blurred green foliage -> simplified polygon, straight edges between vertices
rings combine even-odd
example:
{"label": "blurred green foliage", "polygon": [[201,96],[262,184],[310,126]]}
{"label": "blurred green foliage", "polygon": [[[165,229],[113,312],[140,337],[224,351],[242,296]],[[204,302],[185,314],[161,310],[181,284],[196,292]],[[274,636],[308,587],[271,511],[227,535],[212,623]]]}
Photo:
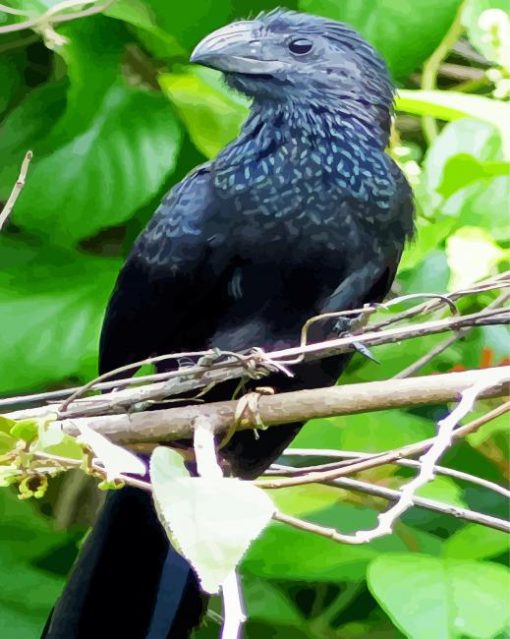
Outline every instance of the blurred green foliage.
{"label": "blurred green foliage", "polygon": [[[249,108],[245,99],[227,91],[216,73],[187,66],[188,53],[200,38],[228,21],[277,6],[270,0],[195,0],[184,5],[166,0],[116,0],[103,14],[55,25],[58,36],[49,29],[0,33],[0,199],[6,201],[26,150],[34,149],[34,161],[7,230],[0,236],[0,394],[7,395],[71,384],[89,379],[95,372],[98,336],[104,307],[124,255],[165,191],[196,164],[212,156],[236,134]],[[509,267],[510,255],[510,0],[291,0],[286,6],[351,22],[382,52],[400,89],[391,153],[400,161],[416,191],[418,237],[405,254],[394,290],[399,293],[450,290]],[[255,543],[242,565],[249,616],[248,638],[307,637],[447,639],[509,637],[507,546],[505,534],[424,511],[410,511],[391,536],[364,546],[342,546],[274,523]],[[0,491],[0,636],[4,639],[30,639],[37,637],[76,552],[76,541],[84,531],[84,485],[72,475],[53,485],[42,503],[21,502],[7,489]],[[399,411],[309,422],[296,441],[295,446],[380,451],[429,436],[443,407],[415,412]],[[282,510],[347,532],[373,525],[381,502],[323,485],[279,491],[274,497]],[[508,422],[502,418],[483,428],[449,453],[444,463],[501,483],[507,478]],[[428,365],[427,372],[500,363],[507,356],[508,334],[501,326],[475,330]],[[383,379],[405,368],[443,339],[432,335],[405,346],[387,345],[376,350],[382,366],[355,360],[344,381]],[[502,498],[444,476],[426,488],[429,496],[497,515],[506,514]],[[370,471],[369,480],[395,486],[410,473],[394,467]],[[36,16],[57,4],[54,0],[11,0],[10,6]],[[462,36],[434,69],[427,61],[453,29]],[[495,298],[487,293],[464,303],[473,311]],[[217,637],[217,626],[212,621],[196,634],[201,638]],[[431,135],[421,118],[438,118],[439,135]],[[0,28],[27,18],[0,13]],[[433,86],[423,81],[422,65],[433,75]],[[55,530],[55,517],[60,524],[75,522],[68,530]]]}

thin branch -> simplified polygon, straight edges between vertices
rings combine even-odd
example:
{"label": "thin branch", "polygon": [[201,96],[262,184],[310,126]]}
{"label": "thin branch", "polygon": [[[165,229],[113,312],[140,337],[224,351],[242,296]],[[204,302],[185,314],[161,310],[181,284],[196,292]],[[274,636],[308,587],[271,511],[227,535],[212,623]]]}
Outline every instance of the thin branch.
{"label": "thin branch", "polygon": [[[395,375],[393,379],[402,379],[415,374],[448,348],[471,332],[473,327],[466,327],[457,331],[454,335],[450,336],[441,342],[428,352],[412,364]],[[510,291],[508,291],[499,295],[499,297],[486,307],[487,309],[500,308],[510,299]]]}
{"label": "thin branch", "polygon": [[[429,322],[383,331],[390,324],[414,317],[420,313],[427,313],[445,304],[445,296],[454,300],[483,291],[498,289],[510,285],[510,271],[473,287],[452,293],[448,296],[434,295],[435,301],[416,306],[353,335],[312,345],[314,349],[300,347],[269,353],[254,349],[250,352],[242,353],[223,352],[214,350],[197,352],[175,353],[141,360],[111,371],[80,387],[22,396],[0,400],[0,406],[55,400],[71,396],[60,408],[60,413],[68,411],[70,403],[78,400],[79,412],[73,411],[72,415],[86,415],[122,412],[135,406],[138,410],[143,409],[144,402],[164,399],[172,395],[178,395],[224,381],[241,377],[260,377],[274,369],[291,375],[285,367],[287,361],[300,362],[304,353],[308,360],[339,354],[353,350],[353,344],[365,342],[369,347],[450,330],[461,331],[462,327],[448,320]],[[136,378],[131,377],[123,378],[122,374],[129,373],[144,364],[191,358],[203,358],[195,365]],[[510,309],[497,311],[492,305],[483,311],[457,318],[464,326],[510,323]],[[79,400],[80,396],[89,391],[117,389],[137,385],[136,390],[128,389],[110,395]],[[403,301],[422,296],[403,296],[388,303],[391,308]],[[366,307],[352,312],[359,314],[367,313]],[[121,379],[105,381],[113,377]]]}
{"label": "thin branch", "polygon": [[8,199],[0,213],[0,232],[8,220],[16,202],[24,186],[29,166],[33,156],[32,151],[27,151],[21,165],[19,175],[14,186],[13,187]]}
{"label": "thin branch", "polygon": [[494,383],[509,379],[509,372],[493,370],[493,379],[484,380],[476,382],[472,387],[463,391],[461,400],[454,410],[445,418],[438,422],[438,432],[431,446],[424,455],[420,458],[421,466],[419,471],[415,477],[401,488],[399,498],[392,507],[378,516],[378,525],[371,530],[357,531],[354,536],[364,541],[369,541],[391,533],[395,522],[413,505],[417,491],[434,478],[434,468],[440,458],[449,447],[453,439],[453,432],[459,421],[471,411],[479,394]]}
{"label": "thin branch", "polygon": [[31,12],[17,9],[8,6],[3,4],[0,4],[0,11],[7,14],[24,17],[29,16],[32,14]]}
{"label": "thin branch", "polygon": [[[311,483],[319,483],[332,480],[393,462],[404,457],[413,456],[428,450],[433,444],[435,437],[375,455],[368,459],[353,463],[337,470],[313,473],[303,477],[271,481],[259,480],[258,485],[271,489],[286,488]],[[510,400],[469,423],[456,429],[453,433],[453,439],[464,437],[468,434],[475,431],[483,425],[510,411]]]}
{"label": "thin branch", "polygon": [[[376,454],[357,451],[338,451],[331,449],[302,449],[288,448],[282,454],[283,456],[314,457],[341,459],[344,461],[311,466],[285,467],[285,472],[281,472],[284,467],[274,463],[264,475],[275,475],[302,476],[309,472],[320,472],[326,470],[332,470],[336,468],[343,468],[358,461],[375,457]],[[510,500],[510,490],[500,485],[468,473],[442,466],[436,465],[434,469],[434,474],[448,476],[469,483],[475,484],[499,494]],[[393,463],[399,466],[413,468],[421,468],[420,461],[409,459],[396,459]]]}
{"label": "thin branch", "polygon": [[[64,44],[66,40],[54,32],[53,25],[86,17],[105,11],[116,0],[108,0],[104,4],[98,5],[98,0],[63,0],[63,1],[48,8],[44,13],[21,22],[0,26],[0,34],[10,33],[30,29],[40,31],[43,35],[47,36],[58,44]],[[8,13],[15,15],[28,15],[0,4],[0,9]],[[67,10],[84,6],[90,4],[96,5],[83,10],[66,13]]]}
{"label": "thin branch", "polygon": [[[412,506],[448,515],[474,523],[506,532],[510,532],[510,522],[472,510],[449,505],[433,500],[414,496]],[[348,535],[340,533],[335,529],[322,526],[279,512],[273,516],[276,520],[301,530],[319,535],[338,542],[356,545],[366,543],[366,540],[354,535]],[[395,490],[348,478],[343,478],[327,482],[344,489],[352,490],[393,501],[399,501],[402,497],[401,491]]]}

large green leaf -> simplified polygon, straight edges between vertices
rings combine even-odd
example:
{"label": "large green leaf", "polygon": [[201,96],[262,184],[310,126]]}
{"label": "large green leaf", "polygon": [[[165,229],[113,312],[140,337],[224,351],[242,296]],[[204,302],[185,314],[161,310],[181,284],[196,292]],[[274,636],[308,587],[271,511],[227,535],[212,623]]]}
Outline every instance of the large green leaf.
{"label": "large green leaf", "polygon": [[80,253],[39,248],[35,245],[3,237],[0,243],[0,315],[2,319],[2,330],[0,334],[0,389],[2,394],[31,389],[60,381],[71,375],[81,379],[95,374],[97,345],[102,315],[120,263],[116,260],[92,257]]}
{"label": "large green leaf", "polygon": [[171,74],[167,73],[160,76],[160,81],[162,88],[176,108],[186,125],[188,132],[196,147],[207,157],[213,157],[238,134],[240,128],[248,113],[248,105],[247,100],[227,89],[222,83],[220,75],[216,72],[203,69],[192,69],[185,72]]}
{"label": "large green leaf", "polygon": [[[488,228],[496,239],[504,239],[508,237],[508,221],[510,214],[510,178],[507,174],[510,164],[501,160],[504,156],[500,131],[492,124],[478,120],[468,119],[461,119],[447,125],[429,149],[425,158],[418,195],[422,206],[427,212],[428,217],[433,217],[437,210],[439,213],[432,225],[420,219],[421,226],[428,225],[429,229],[420,228],[417,237],[417,247],[421,247],[427,239],[427,232],[431,230],[437,242],[453,231],[455,226],[464,225],[477,225]],[[439,235],[439,230],[444,227],[445,234]],[[491,215],[487,215],[487,210],[491,210]]]}
{"label": "large green leaf", "polygon": [[[150,19],[157,28],[175,37],[179,44],[188,50],[195,46],[200,39],[212,31],[228,22],[231,12],[230,0],[198,0],[185,4],[163,0],[152,0],[147,4],[150,8]],[[132,15],[136,4],[131,0],[127,3],[121,0],[121,10],[126,10],[124,5],[128,4]],[[140,11],[139,6],[136,10],[140,20]]]}
{"label": "large green leaf", "polygon": [[329,448],[367,452],[378,452],[402,446],[431,436],[434,432],[434,426],[429,420],[409,414],[404,411],[396,410],[391,410],[383,412],[310,420],[293,441],[291,447],[304,448]]}
{"label": "large green leaf", "polygon": [[447,121],[453,121],[462,118],[472,118],[487,122],[498,128],[502,139],[503,159],[510,159],[510,133],[508,125],[510,118],[510,103],[498,101],[485,96],[466,94],[454,91],[444,91],[400,90],[397,96],[396,105],[396,110],[418,115],[426,115]]}
{"label": "large green leaf", "polygon": [[439,558],[416,554],[398,554],[378,557],[370,566],[368,572],[368,584],[371,592],[399,629],[412,639],[455,639],[466,636],[478,639],[489,639],[507,628],[510,612],[506,603],[510,586],[510,573],[506,567],[494,563]]}
{"label": "large green leaf", "polygon": [[6,199],[11,190],[19,172],[21,162],[27,150],[34,149],[34,144],[46,136],[64,111],[66,103],[66,84],[62,82],[58,84],[46,84],[30,92],[16,108],[10,112],[0,127],[0,155],[2,159],[0,166],[0,198]]}
{"label": "large green leaf", "polygon": [[97,114],[87,129],[65,144],[43,157],[34,159],[29,178],[15,209],[13,220],[20,226],[60,244],[72,244],[82,238],[93,235],[102,228],[124,222],[156,193],[174,165],[180,139],[179,129],[163,95],[114,85],[98,108]]}
{"label": "large green leaf", "polygon": [[63,579],[50,574],[36,567],[39,561],[70,540],[67,534],[53,530],[50,521],[36,512],[32,503],[19,501],[14,493],[4,488],[0,492],[0,571],[2,587],[0,589],[0,636],[4,639],[32,639],[39,636],[47,616],[63,585]]}
{"label": "large green leaf", "polygon": [[384,56],[394,76],[399,79],[405,78],[430,56],[442,39],[452,22],[460,4],[460,0],[367,0],[363,2],[356,0],[299,0],[300,9],[349,23],[359,30]]}
{"label": "large green leaf", "polygon": [[[244,570],[253,575],[278,579],[326,582],[355,581],[363,580],[368,563],[381,552],[401,552],[406,548],[404,543],[396,534],[380,539],[369,544],[357,545],[339,544],[315,535],[276,523],[269,526],[259,538],[252,544],[242,565]],[[376,522],[376,513],[367,508],[348,505],[344,503],[338,503],[331,507],[315,512],[306,518],[327,527],[336,527],[342,531],[348,533],[373,527]],[[287,508],[286,512],[302,511],[295,503],[293,508]],[[299,555],[295,554],[298,547]]]}
{"label": "large green leaf", "polygon": [[443,549],[445,556],[452,558],[465,559],[486,559],[510,551],[510,539],[507,533],[476,524],[471,524],[461,528],[445,542]]}
{"label": "large green leaf", "polygon": [[143,43],[146,48],[157,57],[166,57],[181,56],[186,54],[184,48],[178,44],[176,37],[158,25],[158,17],[150,3],[144,2],[144,0],[117,0],[105,10],[106,15],[120,20],[132,26]]}

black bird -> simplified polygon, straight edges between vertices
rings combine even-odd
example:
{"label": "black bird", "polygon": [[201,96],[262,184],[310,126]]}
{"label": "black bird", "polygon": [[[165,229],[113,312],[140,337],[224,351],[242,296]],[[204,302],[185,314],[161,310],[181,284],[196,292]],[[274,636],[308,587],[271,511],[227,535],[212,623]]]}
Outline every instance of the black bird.
{"label": "black bird", "polygon": [[[400,170],[385,152],[390,130],[393,90],[385,65],[371,46],[347,25],[309,15],[278,10],[247,21],[236,22],[209,35],[195,48],[190,61],[223,71],[227,85],[252,98],[251,112],[239,136],[211,161],[197,168],[170,191],[136,242],[120,274],[106,313],[100,348],[101,373],[154,354],[215,348],[236,351],[258,346],[268,350],[297,345],[302,324],[314,314],[355,308],[383,299],[391,286],[405,242],[413,231],[411,190]],[[203,612],[197,581],[189,565],[169,546],[147,495],[126,488],[110,496],[47,626],[45,637],[57,639],[116,637],[158,639],[187,637]],[[250,432],[237,433],[222,452],[237,476],[250,478],[260,474],[281,452],[302,425],[296,424],[261,431],[259,440]],[[333,384],[349,359],[346,355],[298,366],[292,380],[275,375],[267,382],[284,391]],[[326,339],[337,329],[331,322],[314,326],[313,340]],[[212,399],[229,398],[230,385],[215,388]]]}

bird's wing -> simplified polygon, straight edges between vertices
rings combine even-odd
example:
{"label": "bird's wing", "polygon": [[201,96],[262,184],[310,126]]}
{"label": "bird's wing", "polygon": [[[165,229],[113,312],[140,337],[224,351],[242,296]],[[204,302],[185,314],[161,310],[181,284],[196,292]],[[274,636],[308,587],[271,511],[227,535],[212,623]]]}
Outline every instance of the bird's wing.
{"label": "bird's wing", "polygon": [[212,187],[212,175],[208,165],[204,165],[193,172],[175,187],[165,198],[146,229],[138,239],[121,271],[107,308],[100,341],[100,371],[105,372],[152,355],[179,349],[182,339],[179,335],[191,321],[193,312],[200,312],[200,296],[205,294],[208,270],[205,266],[209,248],[207,234],[207,221],[215,216],[217,206]]}

